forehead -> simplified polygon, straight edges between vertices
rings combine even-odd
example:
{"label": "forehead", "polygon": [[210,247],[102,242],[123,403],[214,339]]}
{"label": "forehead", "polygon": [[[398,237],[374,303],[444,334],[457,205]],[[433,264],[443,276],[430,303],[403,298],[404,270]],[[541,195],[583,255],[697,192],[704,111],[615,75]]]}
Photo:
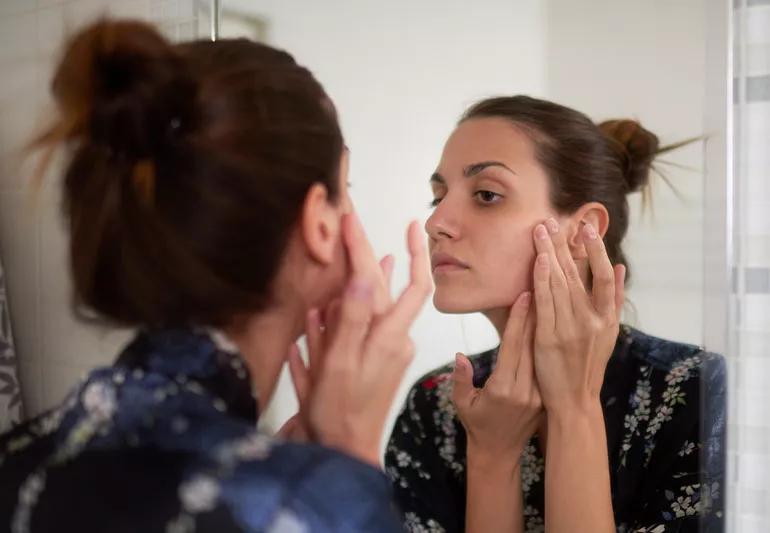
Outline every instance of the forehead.
{"label": "forehead", "polygon": [[518,127],[505,118],[491,117],[489,118],[475,118],[462,122],[454,131],[445,144],[440,165],[440,169],[448,172],[477,162],[493,160],[502,162],[512,168],[526,166],[534,163],[534,146],[530,138]]}

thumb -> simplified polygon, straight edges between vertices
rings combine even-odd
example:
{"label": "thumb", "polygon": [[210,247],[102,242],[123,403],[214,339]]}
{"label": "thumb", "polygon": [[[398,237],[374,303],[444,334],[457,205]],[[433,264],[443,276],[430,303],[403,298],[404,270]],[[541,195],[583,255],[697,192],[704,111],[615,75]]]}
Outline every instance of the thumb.
{"label": "thumb", "polygon": [[286,421],[283,425],[276,433],[276,437],[285,440],[291,440],[299,425],[299,415],[295,414]]}
{"label": "thumb", "polygon": [[288,362],[291,380],[294,388],[301,412],[307,407],[307,402],[310,391],[310,379],[309,372],[301,358],[299,349],[295,342],[290,346],[289,353]]}
{"label": "thumb", "polygon": [[458,410],[463,411],[469,407],[475,390],[473,383],[473,368],[471,363],[465,355],[458,352],[456,355],[454,372],[453,373],[453,386],[452,399]]}

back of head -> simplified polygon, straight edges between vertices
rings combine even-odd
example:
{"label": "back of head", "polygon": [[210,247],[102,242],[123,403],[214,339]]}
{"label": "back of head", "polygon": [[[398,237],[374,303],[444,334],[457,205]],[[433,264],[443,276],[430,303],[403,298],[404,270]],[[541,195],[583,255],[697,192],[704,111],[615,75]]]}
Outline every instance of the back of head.
{"label": "back of head", "polygon": [[245,40],[201,41],[172,45],[153,28],[141,22],[102,20],[76,34],[67,45],[51,86],[59,112],[53,125],[32,144],[49,152],[65,145],[69,156],[65,177],[64,204],[70,231],[70,254],[77,304],[102,318],[128,325],[164,326],[196,324],[221,325],[240,313],[259,311],[270,302],[271,286],[308,189],[320,181],[336,199],[338,166],[343,144],[334,109],[319,83],[287,53]]}
{"label": "back of head", "polygon": [[549,101],[519,95],[517,96],[492,98],[479,102],[466,111],[461,121],[485,117],[497,117],[506,119],[526,133],[534,143],[536,157],[549,176],[551,203],[560,213],[572,213],[588,202],[602,203],[609,213],[610,223],[604,239],[608,254],[613,264],[627,264],[621,244],[627,231],[629,220],[627,194],[643,190],[648,186],[651,166],[656,155],[661,151],[657,137],[632,119],[612,120],[596,125],[585,115],[575,110]]}

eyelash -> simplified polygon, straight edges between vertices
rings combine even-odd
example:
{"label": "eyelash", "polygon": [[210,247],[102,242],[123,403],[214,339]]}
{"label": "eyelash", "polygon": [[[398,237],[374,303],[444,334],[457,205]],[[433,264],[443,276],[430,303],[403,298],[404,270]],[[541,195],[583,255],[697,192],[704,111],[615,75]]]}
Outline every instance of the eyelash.
{"label": "eyelash", "polygon": [[[491,195],[498,199],[504,197],[500,194],[485,190],[479,190],[474,193],[473,197],[477,197],[484,194]],[[443,198],[434,198],[429,204],[429,208],[435,208],[440,202]],[[500,200],[491,201],[480,201],[481,205],[485,206],[492,205]]]}

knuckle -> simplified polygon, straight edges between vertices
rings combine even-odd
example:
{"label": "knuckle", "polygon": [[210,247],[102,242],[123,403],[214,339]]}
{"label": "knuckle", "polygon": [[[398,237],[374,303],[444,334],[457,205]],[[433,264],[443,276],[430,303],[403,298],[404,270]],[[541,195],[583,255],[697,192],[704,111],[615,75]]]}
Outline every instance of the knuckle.
{"label": "knuckle", "polygon": [[387,341],[386,337],[380,333],[379,335],[373,336],[369,341],[368,346],[370,350],[376,353],[388,353],[391,349],[391,343]]}
{"label": "knuckle", "polygon": [[614,284],[614,276],[609,272],[603,270],[594,274],[594,282],[605,286]]}
{"label": "knuckle", "polygon": [[569,282],[576,282],[580,280],[580,276],[578,270],[574,264],[569,264],[565,270],[565,275]]}

